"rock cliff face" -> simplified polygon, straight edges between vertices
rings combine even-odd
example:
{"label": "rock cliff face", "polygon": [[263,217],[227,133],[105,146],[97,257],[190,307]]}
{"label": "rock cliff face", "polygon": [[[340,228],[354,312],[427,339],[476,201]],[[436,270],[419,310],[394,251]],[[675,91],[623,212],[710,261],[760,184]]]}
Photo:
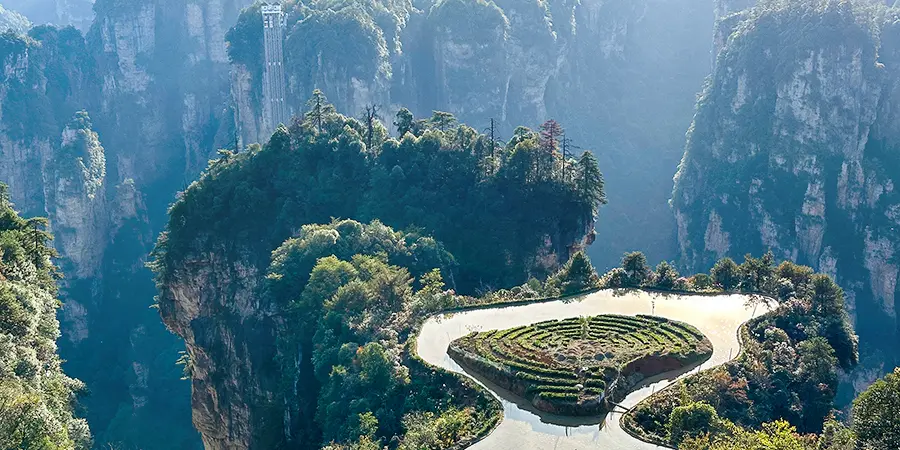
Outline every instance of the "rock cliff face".
{"label": "rock cliff face", "polygon": [[[245,261],[232,261],[221,255],[208,253],[188,262],[204,269],[179,275],[179,280],[170,293],[173,300],[161,308],[162,318],[173,332],[184,338],[191,360],[193,424],[199,430],[205,449],[240,449],[273,447],[261,444],[278,442],[280,423],[272,428],[271,413],[263,406],[272,404],[280,379],[277,369],[271,366],[275,357],[272,345],[276,340],[272,308],[259,302],[264,297],[259,269]],[[220,320],[213,318],[223,311],[229,311],[230,319]]]}
{"label": "rock cliff face", "polygon": [[190,179],[202,169],[215,149],[232,143],[233,137],[229,131],[231,114],[228,108],[230,93],[230,79],[224,40],[225,31],[249,0],[206,0],[181,2],[162,1],[119,4],[105,1],[97,3],[98,16],[88,36],[91,47],[97,54],[99,76],[102,80],[101,111],[110,119],[104,124],[109,130],[108,146],[118,148],[144,147],[145,151],[125,151],[117,153],[115,169],[120,178],[133,178],[139,186],[165,181]]}
{"label": "rock cliff face", "polygon": [[[675,180],[673,199],[682,263],[693,270],[707,270],[715,258],[771,250],[779,257],[810,265],[835,277],[847,292],[848,304],[860,334],[863,366],[878,372],[883,367],[892,367],[897,358],[898,326],[895,304],[898,270],[894,257],[900,247],[900,197],[895,190],[900,168],[896,154],[900,146],[898,119],[900,71],[900,21],[895,10],[883,15],[837,3],[813,12],[806,3],[796,8],[753,9],[735,26],[718,58],[714,77],[700,99],[684,157]],[[864,369],[853,379],[860,387],[869,377]],[[801,20],[813,27],[799,35]],[[884,23],[879,36],[875,24]]]}
{"label": "rock cliff face", "polygon": [[[144,263],[171,197],[206,165],[209,154],[233,140],[229,108],[230,80],[223,35],[247,0],[157,1],[148,2],[98,1],[97,18],[86,38],[73,28],[36,27],[26,36],[0,38],[2,69],[0,88],[0,181],[8,183],[15,208],[29,215],[48,216],[65,277],[61,292],[63,301],[61,350],[69,372],[84,380],[94,394],[84,401],[99,445],[108,442],[147,448],[197,447],[198,439],[189,424],[188,386],[173,365],[181,344],[163,328],[150,306],[155,290]],[[162,419],[171,433],[164,440],[153,430]],[[78,110],[87,110],[88,116],[72,118]],[[76,2],[58,2],[61,6],[74,7]]]}
{"label": "rock cliff face", "polygon": [[[55,245],[59,253],[64,256],[60,263],[61,270],[73,281],[63,282],[63,289],[71,288],[81,280],[88,280],[99,285],[102,281],[102,262],[109,228],[105,186],[106,165],[104,152],[97,135],[91,129],[87,113],[80,113],[63,131],[58,150],[45,155],[43,178],[45,209],[55,236]],[[63,310],[63,319],[66,324],[66,336],[72,343],[79,343],[88,337],[87,310],[84,304],[86,299],[70,295]]]}

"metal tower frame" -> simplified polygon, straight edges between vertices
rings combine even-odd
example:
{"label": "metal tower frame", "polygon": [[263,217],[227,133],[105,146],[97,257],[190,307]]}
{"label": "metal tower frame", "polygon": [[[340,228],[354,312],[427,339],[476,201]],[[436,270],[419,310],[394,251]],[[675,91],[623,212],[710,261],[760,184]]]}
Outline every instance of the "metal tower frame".
{"label": "metal tower frame", "polygon": [[263,93],[264,103],[263,120],[265,128],[264,136],[271,133],[279,124],[286,123],[288,119],[287,105],[285,99],[285,82],[283,46],[283,32],[285,24],[281,3],[262,3],[261,8],[264,31],[264,59],[265,63],[263,85]]}

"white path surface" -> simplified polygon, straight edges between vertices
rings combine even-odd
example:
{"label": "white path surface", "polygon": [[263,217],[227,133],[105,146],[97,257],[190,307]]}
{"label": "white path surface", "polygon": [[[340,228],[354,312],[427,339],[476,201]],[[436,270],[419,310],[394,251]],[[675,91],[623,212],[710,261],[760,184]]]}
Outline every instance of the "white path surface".
{"label": "white path surface", "polygon": [[[698,369],[703,370],[719,365],[738,355],[739,349],[737,334],[740,325],[756,315],[764,313],[764,306],[755,307],[747,305],[748,297],[740,295],[688,296],[633,291],[622,295],[609,290],[603,290],[580,298],[520,306],[510,306],[437,316],[429,319],[422,328],[417,345],[419,355],[428,363],[473,377],[462,369],[447,354],[449,342],[473,331],[510,328],[541,321],[602,314],[652,314],[688,323],[696,327],[708,337],[713,344],[713,356]],[[619,427],[620,413],[611,413],[604,418],[580,419],[553,417],[542,412],[540,417],[527,402],[515,403],[516,397],[494,386],[477,381],[487,387],[503,404],[504,418],[498,427],[486,438],[470,448],[489,450],[566,450],[573,449],[642,450],[657,449],[661,447],[634,439]],[[624,399],[622,405],[630,407],[657,391],[672,383],[675,379],[657,381],[633,392]]]}

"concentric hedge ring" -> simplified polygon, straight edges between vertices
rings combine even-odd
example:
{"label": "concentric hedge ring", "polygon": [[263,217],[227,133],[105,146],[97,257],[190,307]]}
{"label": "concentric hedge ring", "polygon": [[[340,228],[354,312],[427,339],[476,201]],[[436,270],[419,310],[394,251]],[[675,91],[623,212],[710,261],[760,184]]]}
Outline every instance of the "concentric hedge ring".
{"label": "concentric hedge ring", "polygon": [[599,414],[609,407],[609,402],[623,396],[641,379],[707,359],[713,351],[709,340],[695,328],[687,324],[651,316],[601,315],[542,322],[509,329],[472,333],[452,342],[449,352],[457,361],[531,401],[540,409],[562,414],[583,415]]}

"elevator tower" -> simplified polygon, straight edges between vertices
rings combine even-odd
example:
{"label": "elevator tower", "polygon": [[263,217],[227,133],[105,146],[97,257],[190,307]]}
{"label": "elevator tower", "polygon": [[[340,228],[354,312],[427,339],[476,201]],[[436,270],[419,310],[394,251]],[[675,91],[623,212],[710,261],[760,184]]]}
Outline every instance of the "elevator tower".
{"label": "elevator tower", "polygon": [[268,136],[279,124],[288,122],[288,113],[285,98],[285,82],[283,46],[283,32],[285,24],[281,3],[262,3],[261,8],[264,31],[264,59],[265,63],[263,79],[263,119],[264,129],[263,136]]}

